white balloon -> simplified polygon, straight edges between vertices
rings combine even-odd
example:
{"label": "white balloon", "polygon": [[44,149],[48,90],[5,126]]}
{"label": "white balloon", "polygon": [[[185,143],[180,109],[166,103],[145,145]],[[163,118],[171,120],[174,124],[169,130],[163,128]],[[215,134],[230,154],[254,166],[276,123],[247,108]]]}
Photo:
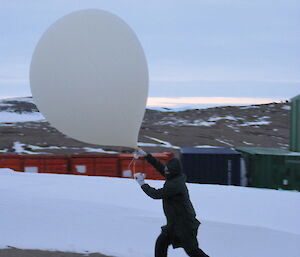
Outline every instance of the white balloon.
{"label": "white balloon", "polygon": [[58,20],[43,34],[36,47],[32,58],[30,70],[30,84],[34,100],[38,108],[50,123],[53,126],[68,136],[87,143],[115,146],[136,147],[139,129],[143,118],[148,92],[148,68],[142,47],[134,32],[126,23],[115,15],[103,10],[89,9],[72,13]]}

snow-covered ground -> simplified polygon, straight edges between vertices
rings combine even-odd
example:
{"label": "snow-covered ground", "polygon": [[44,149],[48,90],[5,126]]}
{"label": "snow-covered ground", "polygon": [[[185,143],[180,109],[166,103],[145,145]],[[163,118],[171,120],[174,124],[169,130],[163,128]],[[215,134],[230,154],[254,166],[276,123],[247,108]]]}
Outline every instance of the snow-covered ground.
{"label": "snow-covered ground", "polygon": [[[80,150],[84,150],[85,152],[100,153],[111,154],[115,154],[119,152],[105,150],[101,148],[83,147],[82,148],[76,147],[55,146],[36,146],[36,145],[20,143],[19,141],[15,141],[17,142],[13,142],[13,144],[12,148],[14,151],[14,153],[21,154],[50,154],[42,151],[49,150],[71,149]],[[0,149],[0,153],[6,153],[10,150],[6,148],[7,149]]]}
{"label": "snow-covered ground", "polygon": [[182,119],[184,118],[179,119],[176,117],[169,116],[165,117],[160,121],[155,123],[157,125],[181,126],[201,126],[210,127],[216,125],[217,121],[223,120],[228,123],[230,123],[226,125],[229,127],[234,125],[233,124],[236,126],[256,126],[269,125],[272,123],[269,116],[257,117],[256,117],[254,121],[247,121],[242,117],[237,117],[226,115],[228,116],[213,116],[209,118],[206,120],[200,119],[191,121],[187,119]]}
{"label": "snow-covered ground", "polygon": [[[68,175],[36,174],[0,171],[0,248],[11,246],[28,249],[41,249],[83,252],[100,252],[121,257],[152,257],[155,239],[160,232],[160,226],[165,223],[160,200],[153,200],[146,196],[135,182],[130,179],[125,179]],[[191,198],[201,224],[198,237],[201,247],[212,257],[298,257],[300,241],[300,194],[296,192],[245,188],[239,187],[210,185],[188,184]],[[182,249],[169,249],[169,257],[181,257],[186,256]],[[153,186],[158,187],[162,186],[163,181],[147,181]]]}

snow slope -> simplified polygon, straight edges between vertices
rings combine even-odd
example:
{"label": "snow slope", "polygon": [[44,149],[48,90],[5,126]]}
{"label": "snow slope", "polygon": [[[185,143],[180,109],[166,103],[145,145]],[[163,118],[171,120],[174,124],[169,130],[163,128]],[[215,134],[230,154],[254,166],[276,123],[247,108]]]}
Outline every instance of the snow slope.
{"label": "snow slope", "polygon": [[[0,126],[2,122],[3,123],[7,123],[26,122],[44,122],[46,121],[44,117],[41,113],[36,110],[27,111],[21,110],[23,109],[19,107],[18,112],[16,108],[17,108],[16,103],[20,105],[25,103],[26,104],[30,104],[34,105],[33,99],[30,97],[22,97],[18,98],[0,99]],[[7,107],[8,108],[3,108],[3,107]]]}
{"label": "snow slope", "polygon": [[5,111],[2,111],[0,117],[0,123],[7,123],[26,122],[38,122],[45,121],[44,117],[38,112],[28,113],[17,113]]}
{"label": "snow slope", "polygon": [[[135,181],[128,179],[66,175],[35,174],[4,171],[0,169],[0,248],[12,246],[19,248],[57,250],[79,252],[100,252],[120,257],[148,257],[153,256],[153,249],[156,237],[160,232],[160,226],[165,223],[160,200],[152,200],[143,193]],[[300,194],[296,192],[255,189],[227,186],[188,184],[192,201],[201,223],[198,236],[201,247],[212,257],[298,257],[300,241],[300,221],[299,217],[300,203]],[[169,249],[169,257],[179,257],[186,256],[182,249]],[[163,185],[163,181],[148,181],[152,186],[159,187]]]}

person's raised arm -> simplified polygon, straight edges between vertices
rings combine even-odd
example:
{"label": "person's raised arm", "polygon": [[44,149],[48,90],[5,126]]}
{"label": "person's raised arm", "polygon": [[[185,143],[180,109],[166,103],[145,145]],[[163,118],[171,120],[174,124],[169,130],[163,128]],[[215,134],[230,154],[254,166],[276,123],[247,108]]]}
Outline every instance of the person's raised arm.
{"label": "person's raised arm", "polygon": [[160,162],[157,158],[153,157],[150,153],[146,153],[143,149],[139,148],[138,148],[136,152],[137,156],[137,157],[142,156],[146,159],[148,163],[152,165],[164,178],[165,176],[165,165]]}

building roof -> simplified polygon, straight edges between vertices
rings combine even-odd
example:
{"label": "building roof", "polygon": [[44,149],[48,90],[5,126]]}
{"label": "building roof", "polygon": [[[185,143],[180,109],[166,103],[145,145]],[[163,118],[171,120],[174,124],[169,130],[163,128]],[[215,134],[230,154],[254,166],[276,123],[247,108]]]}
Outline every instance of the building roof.
{"label": "building roof", "polygon": [[196,147],[192,148],[188,147],[182,147],[181,150],[181,154],[232,154],[237,154],[239,155],[240,153],[230,148],[223,148],[219,147],[215,148],[206,148]]}
{"label": "building roof", "polygon": [[236,151],[252,154],[270,155],[277,155],[294,156],[300,156],[300,152],[292,152],[284,149],[270,148],[249,147],[239,147],[235,149],[238,150]]}

